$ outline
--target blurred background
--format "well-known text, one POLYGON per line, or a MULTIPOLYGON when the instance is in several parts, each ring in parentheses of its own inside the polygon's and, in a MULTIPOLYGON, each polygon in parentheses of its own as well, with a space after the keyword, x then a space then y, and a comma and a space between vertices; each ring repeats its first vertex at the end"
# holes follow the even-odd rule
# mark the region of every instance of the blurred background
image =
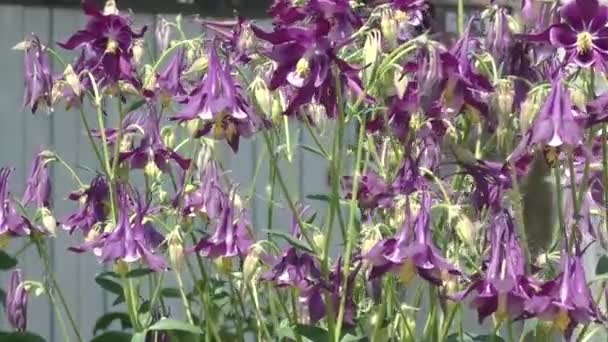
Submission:
MULTIPOLYGON (((62 41, 84 25, 85 19, 80 7, 81 0, 0 0, 0 165, 14 168, 10 183, 13 196, 21 196, 32 157, 42 148, 54 150, 68 163, 76 166, 85 183, 94 174, 85 168, 96 165, 77 111, 66 111, 59 107, 47 115, 43 110, 34 115, 22 109, 23 83, 23 52, 11 49, 31 33, 36 33, 44 44, 55 50, 57 41, 62 41)), ((111 305, 115 298, 101 291, 93 279, 103 269, 91 254, 75 255, 65 249, 82 241, 80 236, 70 237, 58 227, 57 238, 49 240, 52 261, 59 281, 86 340, 92 339, 96 321, 103 313, 125 311, 120 307, 111 305)), ((270 0, 117 0, 118 8, 123 11, 130 9, 135 13, 136 27, 148 26, 147 40, 149 59, 158 55, 153 35, 159 15, 173 21, 176 13, 183 13, 189 34, 193 35, 201 33, 201 27, 187 20, 190 15, 198 14, 202 17, 231 18, 236 11, 243 16, 263 21, 270 0)), ((307 195, 323 193, 326 188, 326 172, 316 157, 301 153, 291 166, 294 170, 290 184, 301 199, 307 195)), ((233 178, 242 184, 249 184, 263 149, 259 141, 243 141, 238 155, 224 153, 223 162, 227 169, 233 169, 233 178)), ((54 313, 44 295, 38 298, 30 297, 28 329, 44 337, 49 341, 63 341, 54 313)), ((63 169, 52 169, 53 180, 54 210, 59 221, 76 207, 73 203, 65 200, 70 191, 76 190, 76 186, 63 169)), ((455 32, 457 23, 456 2, 434 1, 436 30, 450 34, 455 32)), ((25 273, 25 279, 42 281, 43 267, 33 247, 19 255, 19 266, 25 273)), ((254 223, 266 222, 266 208, 253 206, 254 223)), ((275 221, 282 225, 290 221, 286 208, 278 208, 275 221)), ((262 162, 258 184, 263 185, 268 181, 268 167, 262 162)), ((475 12, 487 3, 467 1, 467 13, 475 12)), ((296 143, 312 145, 308 136, 301 132, 295 134, 296 143)), ((13 240, 8 252, 20 251, 24 240, 13 240)), ((0 272, 0 287, 5 288, 7 273, 0 272)), ((256 193, 264 202, 265 188, 259 185, 256 193)), ((0 321, 4 331, 7 327, 4 312, 0 311, 0 321)), ((64 72, 54 60, 54 73, 64 72)), ((61 52, 68 62, 75 56, 61 52)), ((281 200, 276 194, 275 199, 279 204, 281 200)), ((103 1, 96 1, 101 9, 103 1)))

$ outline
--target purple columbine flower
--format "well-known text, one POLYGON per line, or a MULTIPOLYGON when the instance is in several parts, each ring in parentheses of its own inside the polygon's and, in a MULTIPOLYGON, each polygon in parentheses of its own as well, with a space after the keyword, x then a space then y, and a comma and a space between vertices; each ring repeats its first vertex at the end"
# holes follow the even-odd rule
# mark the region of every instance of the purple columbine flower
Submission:
POLYGON ((557 148, 563 145, 574 147, 578 146, 582 142, 584 131, 584 124, 585 118, 578 113, 571 101, 570 94, 562 83, 560 77, 555 77, 552 82, 552 89, 543 106, 537 115, 531 127, 513 152, 513 156, 520 156, 525 154, 531 146, 538 144, 542 145, 546 145, 552 148, 557 148))
POLYGON ((199 170, 198 185, 195 190, 188 192, 184 195, 184 201, 182 205, 183 211, 183 215, 188 216, 194 216, 200 212, 210 219, 214 220, 219 218, 223 211, 223 205, 229 204, 224 201, 225 194, 224 193, 225 185, 220 176, 220 168, 216 160, 210 160, 199 170))
POLYGON ((171 26, 169 22, 165 19, 159 16, 158 17, 157 23, 155 31, 155 36, 157 48, 161 53, 166 50, 169 46, 171 33, 171 26))
POLYGON ((377 115, 375 119, 371 120, 366 123, 367 130, 372 133, 380 131, 386 126, 394 136, 402 141, 406 141, 410 132, 410 125, 412 113, 416 110, 417 100, 418 95, 415 82, 409 82, 407 87, 402 96, 398 95, 392 96, 387 99, 388 109, 386 115, 377 115))
POLYGON ((252 108, 240 86, 231 75, 232 68, 227 62, 222 65, 218 56, 214 42, 210 48, 208 70, 206 75, 200 83, 190 94, 184 107, 171 119, 183 122, 198 119, 203 120, 203 127, 196 133, 197 137, 208 134, 217 139, 225 139, 235 152, 238 150, 239 136, 250 136, 255 129, 263 125, 260 118, 254 113, 252 108))
POLYGON ((475 184, 474 189, 471 194, 471 201, 479 216, 485 209, 489 209, 491 213, 499 213, 503 207, 503 203, 505 192, 512 187, 511 175, 509 167, 503 164, 490 161, 478 160, 473 164, 461 162, 464 172, 468 174, 472 177, 475 184))
POLYGON ((213 259, 220 257, 229 258, 239 255, 244 257, 248 252, 249 248, 252 244, 251 236, 248 228, 251 224, 248 212, 243 208, 239 214, 235 223, 233 215, 234 209, 234 203, 227 203, 230 201, 226 194, 222 199, 223 203, 223 210, 219 218, 215 223, 215 231, 213 235, 209 237, 202 238, 194 248, 194 251, 200 253, 204 256, 213 259))
POLYGON ((178 166, 184 170, 188 169, 190 165, 190 160, 183 157, 165 145, 161 138, 160 127, 161 117, 154 105, 149 105, 147 113, 143 111, 134 113, 129 119, 137 123, 140 129, 143 129, 143 135, 137 148, 121 152, 119 158, 121 162, 128 161, 133 169, 144 169, 148 163, 154 163, 162 172, 169 172, 169 161, 173 160, 178 166))
POLYGON ((424 177, 420 174, 419 166, 419 158, 415 159, 411 154, 404 157, 404 158, 391 185, 393 192, 398 194, 409 195, 419 190, 422 190, 426 181, 424 177))
POLYGON ((7 289, 5 303, 5 311, 9 324, 15 329, 22 332, 26 330, 27 324, 27 305, 28 299, 27 292, 23 286, 21 271, 20 269, 15 269, 11 274, 10 280, 7 289))
POLYGON ((172 98, 185 96, 187 93, 183 86, 181 77, 183 72, 186 70, 185 57, 185 48, 179 48, 174 54, 172 58, 161 73, 157 76, 156 89, 159 93, 162 102, 165 106, 170 102, 172 98))
POLYGON ((230 59, 242 63, 248 63, 251 59, 250 55, 254 53, 255 44, 253 32, 251 29, 251 21, 239 16, 237 16, 236 20, 223 21, 213 20, 200 20, 201 24, 215 34, 215 37, 223 43, 222 46, 223 50, 229 53, 228 54, 230 59))
MULTIPOLYGON (((359 205, 362 209, 389 208, 393 205, 393 196, 389 185, 374 171, 370 170, 360 177, 357 198, 359 205)), ((349 199, 352 197, 353 181, 351 176, 345 176, 343 179, 343 187, 345 191, 344 198, 349 199)))
POLYGON ((154 254, 154 247, 149 239, 147 239, 146 229, 154 229, 150 226, 146 226, 143 222, 149 207, 143 205, 138 197, 134 206, 131 202, 131 199, 126 188, 124 185, 118 187, 118 221, 115 227, 110 231, 105 231, 96 237, 79 246, 71 247, 70 250, 79 253, 87 251, 92 249, 102 262, 113 262, 119 260, 129 263, 136 262, 142 260, 152 269, 156 271, 162 271, 166 269, 166 263, 162 257, 154 254), (135 215, 133 219, 130 219, 132 209, 135 215))
POLYGON ((24 76, 25 88, 23 102, 23 106, 29 108, 34 114, 37 110, 41 103, 49 112, 52 107, 52 97, 53 81, 51 71, 51 65, 45 48, 41 43, 39 39, 36 35, 32 35, 25 44, 24 65, 24 76))
POLYGON ((525 273, 524 257, 514 230, 512 218, 508 212, 502 212, 492 218, 490 230, 490 259, 484 276, 476 280, 464 291, 454 296, 458 301, 468 297, 473 297, 471 306, 477 310, 480 324, 488 315, 495 314, 497 319, 501 321, 507 318, 514 319, 520 317, 524 312, 526 301, 530 300, 530 294, 532 286, 525 273))
POLYGON ((543 284, 540 289, 526 306, 526 310, 529 315, 535 315, 540 319, 554 322, 555 325, 566 337, 569 340, 576 325, 581 324, 585 324, 593 320, 599 321, 601 315, 596 305, 592 296, 586 280, 583 264, 580 255, 570 256, 567 251, 562 251, 562 272, 558 277, 543 284))
POLYGON ((96 225, 105 221, 108 215, 109 187, 107 181, 103 176, 99 175, 93 179, 89 187, 86 189, 74 192, 69 195, 69 199, 73 201, 78 201, 82 203, 80 209, 76 212, 68 216, 63 222, 63 227, 71 233, 77 229, 82 231, 86 237, 96 225))
POLYGON ((513 35, 509 27, 509 16, 507 8, 496 8, 493 12, 486 37, 486 47, 499 65, 503 62, 508 59, 514 42, 513 35))
POLYGON ((329 21, 332 27, 329 34, 330 37, 335 40, 341 41, 349 39, 352 34, 364 24, 359 14, 355 12, 351 5, 351 1, 347 0, 310 0, 307 7, 309 13, 329 21))
MULTIPOLYGON (((330 23, 323 19, 318 19, 309 27, 280 27, 269 33, 264 31, 257 27, 252 25, 253 32, 260 38, 272 44, 272 48, 267 55, 278 64, 273 73, 270 83, 270 90, 274 90, 280 87, 290 86, 294 89, 293 96, 283 114, 289 115, 293 114, 302 106, 313 102, 323 105, 328 116, 333 117, 337 109, 335 89, 334 65, 338 68, 335 72, 339 72, 341 84, 344 88, 344 93, 348 90, 357 96, 362 96, 362 83, 358 76, 358 70, 336 56, 337 44, 328 37, 331 27, 330 23)), ((369 97, 365 97, 367 101, 372 101, 369 97)))
POLYGON ((38 208, 46 207, 50 207, 51 185, 48 164, 50 161, 48 157, 44 155, 44 152, 40 152, 36 154, 32 164, 30 174, 26 181, 26 186, 22 200, 23 205, 26 206, 32 204, 38 208))
POLYGON ((14 236, 22 236, 29 235, 31 231, 31 224, 26 218, 18 214, 10 194, 8 182, 10 176, 11 170, 7 168, 0 168, 0 235, 8 234, 14 236))
POLYGON ((562 22, 558 23, 552 25, 540 34, 523 36, 530 41, 543 42, 547 42, 558 48, 564 48, 566 52, 566 62, 573 62, 582 67, 590 67, 595 66, 606 71, 605 61, 608 54, 608 28, 605 27, 608 22, 608 7, 604 5, 600 5, 597 0, 573 0, 568 2, 560 8, 559 12, 562 22))
POLYGON ((115 13, 104 13, 98 10, 92 2, 86 1, 83 5, 83 10, 88 19, 84 29, 78 31, 64 42, 57 44, 65 49, 70 50, 83 46, 87 52, 87 65, 100 83, 114 83, 120 80, 127 80, 132 81, 134 77, 134 68, 132 62, 133 53, 132 49, 134 40, 143 37, 146 27, 139 32, 132 30, 132 18, 115 13))
POLYGON ((405 223, 398 237, 384 240, 377 243, 364 257, 371 262, 373 266, 369 275, 370 280, 388 272, 396 273, 401 281, 408 284, 413 278, 417 274, 434 284, 439 286, 451 276, 461 274, 458 270, 440 255, 439 251, 434 245, 430 236, 430 225, 431 195, 427 190, 421 193, 421 202, 419 212, 411 227, 411 218, 408 210, 405 223))

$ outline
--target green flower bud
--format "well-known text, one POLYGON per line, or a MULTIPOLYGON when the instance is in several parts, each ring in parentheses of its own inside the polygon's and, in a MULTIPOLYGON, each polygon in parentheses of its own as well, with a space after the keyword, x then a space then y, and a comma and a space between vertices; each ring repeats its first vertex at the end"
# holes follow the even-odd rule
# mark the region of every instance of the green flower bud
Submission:
POLYGON ((263 114, 272 115, 273 111, 273 100, 272 95, 263 79, 257 78, 253 84, 253 91, 256 103, 261 109, 263 114))
POLYGON ((382 34, 384 38, 388 43, 391 50, 397 46, 397 41, 398 23, 394 18, 391 10, 386 10, 382 12, 380 25, 382 34))
POLYGON ((114 264, 114 271, 122 277, 126 277, 126 276, 129 272, 129 267, 128 265, 125 261, 121 260, 117 260, 114 264))
POLYGON ((175 135, 172 127, 170 126, 166 126, 161 129, 161 134, 162 140, 165 146, 171 148, 173 148, 175 143, 175 135))
POLYGON ((470 246, 474 248, 477 234, 477 228, 465 213, 461 213, 458 217, 458 221, 456 225, 456 230, 461 240, 465 242, 465 243, 470 246))
POLYGON ((175 232, 177 233, 172 233, 168 240, 169 259, 173 268, 177 272, 181 272, 183 268, 184 262, 184 253, 183 244, 179 235, 179 233, 175 232))
POLYGON ((53 236, 55 235, 57 223, 54 217, 48 208, 45 207, 40 209, 41 221, 42 225, 46 230, 48 232, 53 236))
POLYGON ((192 64, 190 68, 184 74, 188 75, 200 72, 204 72, 207 70, 208 64, 209 61, 207 56, 203 55, 195 60, 192 64))
POLYGON ((232 271, 232 259, 228 257, 224 257, 222 256, 215 258, 214 261, 213 261, 219 273, 228 274, 232 271))

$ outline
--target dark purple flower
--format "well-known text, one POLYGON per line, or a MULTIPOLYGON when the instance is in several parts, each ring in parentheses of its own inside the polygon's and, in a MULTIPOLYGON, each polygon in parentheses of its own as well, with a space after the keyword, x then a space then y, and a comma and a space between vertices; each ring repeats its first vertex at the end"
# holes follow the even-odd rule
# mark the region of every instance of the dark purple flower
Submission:
MULTIPOLYGON (((386 183, 376 172, 370 170, 360 177, 357 198, 360 207, 364 209, 387 208, 393 205, 393 195, 390 188, 386 183)), ((343 179, 343 185, 345 192, 344 198, 351 199, 353 186, 351 176, 345 176, 343 179)))
POLYGON ((308 12, 314 16, 322 18, 329 21, 332 27, 329 34, 330 37, 335 40, 341 41, 349 39, 352 34, 364 24, 359 14, 355 12, 351 5, 351 1, 347 0, 310 0, 307 7, 308 12))
POLYGON ((5 303, 5 312, 10 325, 15 329, 22 332, 26 330, 27 322, 27 305, 28 299, 27 292, 23 285, 21 271, 20 269, 15 269, 11 274, 10 280, 7 289, 5 303))
POLYGON ((80 209, 63 221, 63 227, 71 233, 76 229, 81 230, 86 237, 94 226, 105 221, 108 214, 109 186, 106 180, 103 176, 99 175, 93 179, 89 187, 83 190, 71 193, 68 199, 75 201, 79 201, 81 205, 80 209))
POLYGON ((236 223, 233 216, 234 210, 234 203, 229 203, 229 198, 225 194, 222 199, 222 212, 219 219, 215 220, 215 231, 213 235, 209 237, 202 238, 194 248, 194 251, 212 259, 220 257, 229 258, 239 255, 244 257, 248 253, 249 247, 253 244, 249 230, 251 224, 248 212, 243 208, 239 214, 236 223))
POLYGON ((273 23, 280 25, 289 25, 306 18, 307 14, 305 7, 294 4, 294 0, 274 0, 268 11, 268 12, 273 18, 273 23))
POLYGON ((135 39, 141 38, 146 30, 146 26, 138 33, 131 28, 132 23, 130 18, 116 13, 101 13, 92 2, 87 1, 83 3, 84 12, 88 19, 84 29, 78 31, 66 41, 57 45, 70 50, 83 46, 88 52, 87 64, 100 83, 114 83, 120 80, 127 80, 132 81, 134 77, 134 71, 132 58, 133 54, 132 48, 135 39))
POLYGON ((508 166, 495 162, 478 160, 473 164, 461 162, 461 165, 466 173, 472 177, 474 182, 474 188, 471 194, 471 201, 478 214, 482 213, 484 209, 488 209, 493 213, 498 213, 504 207, 503 203, 505 192, 512 187, 511 173, 508 166))
POLYGON ((8 234, 14 236, 22 236, 29 235, 31 231, 31 226, 28 220, 24 217, 18 214, 12 199, 8 186, 8 181, 11 171, 9 168, 0 168, 0 175, 0 235, 8 234))
POLYGON ((44 152, 40 152, 36 154, 32 163, 30 174, 26 181, 26 186, 22 201, 24 206, 32 204, 38 208, 46 207, 50 207, 51 184, 48 164, 50 161, 48 157, 44 155, 44 152))
MULTIPOLYGON (((105 231, 93 239, 81 245, 69 249, 79 253, 93 249, 95 253, 102 262, 108 262, 123 261, 127 263, 137 262, 141 259, 152 269, 156 271, 162 271, 166 269, 166 263, 162 257, 154 254, 154 248, 146 238, 146 228, 143 222, 149 207, 143 205, 139 198, 133 204, 125 186, 118 187, 118 221, 115 227, 110 231, 105 231), (132 210, 135 215, 132 220, 130 217, 132 210)), ((147 229, 151 229, 149 225, 147 229)))
POLYGON ((599 4, 597 0, 572 0, 563 5, 558 12, 563 22, 557 23, 552 25, 543 32, 539 34, 526 36, 529 41, 547 42, 558 48, 564 48, 566 52, 566 62, 573 62, 582 67, 588 67, 595 66, 601 69, 606 70, 605 63, 608 52, 608 28, 605 27, 608 22, 608 7, 599 4))
POLYGON ((185 49, 179 48, 174 54, 172 58, 161 73, 157 77, 156 87, 160 95, 163 104, 169 103, 172 98, 186 95, 187 93, 183 86, 181 78, 183 73, 186 69, 185 58, 185 49))
POLYGON ((251 21, 247 20, 239 15, 235 20, 223 21, 206 19, 200 21, 203 26, 213 32, 215 35, 222 43, 223 50, 229 53, 228 54, 230 59, 242 63, 246 63, 251 60, 250 55, 254 53, 255 42, 253 32, 251 29, 251 21))
POLYGON ((407 88, 402 96, 397 95, 389 97, 387 100, 389 107, 385 116, 379 115, 373 120, 368 121, 366 124, 368 132, 376 132, 387 126, 391 133, 402 141, 406 141, 407 137, 410 132, 410 124, 412 113, 416 110, 417 98, 418 94, 415 82, 409 82, 407 88))
POLYGON ((238 151, 239 137, 251 135, 256 128, 260 127, 264 124, 254 112, 243 91, 231 74, 232 67, 227 62, 222 65, 216 51, 216 46, 211 46, 209 54, 209 61, 207 74, 197 87, 191 92, 184 107, 171 119, 183 122, 198 119, 203 120, 203 127, 196 133, 197 137, 208 134, 217 139, 225 139, 234 151, 238 151))
POLYGON ((563 84, 560 78, 556 77, 552 82, 552 89, 544 104, 533 123, 531 127, 513 152, 513 156, 520 156, 526 154, 530 147, 538 144, 556 148, 566 145, 573 147, 577 146, 582 142, 584 131, 584 124, 585 118, 577 112, 571 101, 570 94, 563 84))
POLYGON ((418 160, 414 159, 412 155, 406 155, 391 185, 393 192, 405 195, 409 195, 423 188, 425 181, 424 177, 420 173, 418 165, 418 160))
POLYGON ((567 251, 562 251, 562 272, 558 277, 543 284, 540 289, 531 300, 526 307, 526 311, 531 315, 535 315, 540 319, 554 322, 555 326, 569 339, 573 331, 577 324, 585 324, 593 320, 600 320, 601 316, 592 296, 586 280, 583 264, 580 255, 570 256, 567 251))
POLYGON ((371 262, 373 266, 369 276, 371 280, 388 272, 396 273, 401 281, 408 283, 417 274, 436 285, 441 285, 451 276, 461 274, 458 270, 440 255, 439 251, 434 245, 431 239, 430 223, 431 197, 427 190, 421 193, 421 205, 417 216, 413 223, 408 210, 405 223, 398 237, 383 240, 376 244, 364 257, 371 262))
POLYGON ((607 122, 608 120, 608 92, 604 92, 595 99, 590 101, 586 104, 586 110, 589 115, 586 123, 586 127, 590 127, 597 124, 607 122))
POLYGON ((190 216, 194 216, 200 212, 212 220, 218 219, 223 211, 223 206, 230 203, 225 203, 224 199, 225 195, 224 191, 225 185, 220 176, 220 168, 218 164, 215 160, 209 160, 199 171, 198 183, 197 188, 184 194, 183 215, 190 216))
POLYGON ((25 88, 23 102, 23 106, 29 108, 34 114, 37 110, 41 103, 46 109, 50 111, 52 106, 52 97, 53 81, 51 73, 51 65, 47 54, 39 39, 36 35, 32 35, 25 43, 24 66, 24 76, 25 88))
MULTIPOLYGON (((331 26, 327 20, 317 19, 311 28, 297 27, 277 28, 271 33, 266 32, 252 25, 253 32, 260 38, 272 44, 272 48, 267 55, 278 64, 273 73, 270 83, 270 90, 274 90, 280 87, 291 86, 294 90, 293 96, 283 114, 290 115, 296 112, 301 106, 311 103, 318 103, 324 106, 328 116, 333 117, 336 112, 336 81, 334 77, 334 65, 340 77, 340 82, 345 94, 347 90, 357 96, 362 96, 362 83, 358 76, 359 70, 350 65, 336 56, 337 45, 328 36, 331 26)), ((367 102, 372 100, 366 97, 367 102)))
POLYGON ((490 229, 490 257, 485 274, 482 278, 476 280, 464 291, 454 296, 458 301, 468 297, 473 297, 471 306, 477 310, 480 324, 488 315, 495 314, 498 320, 503 320, 507 318, 513 319, 517 318, 523 314, 526 302, 530 299, 529 294, 532 288, 530 282, 525 276, 524 257, 514 230, 512 218, 508 212, 501 212, 492 219, 490 229))
POLYGON ((509 16, 507 8, 496 8, 491 18, 486 38, 486 47, 499 65, 508 58, 514 43, 513 35, 509 27, 509 16))
MULTIPOLYGON (((138 124, 138 128, 143 130, 143 135, 137 148, 121 152, 119 157, 121 162, 128 161, 133 169, 143 169, 150 163, 154 163, 162 172, 168 172, 169 168, 169 160, 173 160, 178 166, 184 170, 188 169, 190 165, 190 160, 183 157, 165 145, 162 139, 160 131, 161 116, 157 111, 155 105, 149 105, 147 112, 142 111, 134 113, 129 119, 134 121, 138 124)), ((127 126, 127 130, 131 127, 127 126)))

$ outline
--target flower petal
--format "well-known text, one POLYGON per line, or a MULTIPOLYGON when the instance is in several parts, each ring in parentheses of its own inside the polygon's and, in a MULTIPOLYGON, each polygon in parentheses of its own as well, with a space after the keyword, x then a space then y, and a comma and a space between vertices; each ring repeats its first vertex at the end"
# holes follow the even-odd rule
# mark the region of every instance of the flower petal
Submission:
POLYGON ((569 26, 565 24, 558 24, 550 28, 549 33, 550 40, 552 44, 562 47, 572 48, 576 46, 577 40, 577 33, 569 26))

